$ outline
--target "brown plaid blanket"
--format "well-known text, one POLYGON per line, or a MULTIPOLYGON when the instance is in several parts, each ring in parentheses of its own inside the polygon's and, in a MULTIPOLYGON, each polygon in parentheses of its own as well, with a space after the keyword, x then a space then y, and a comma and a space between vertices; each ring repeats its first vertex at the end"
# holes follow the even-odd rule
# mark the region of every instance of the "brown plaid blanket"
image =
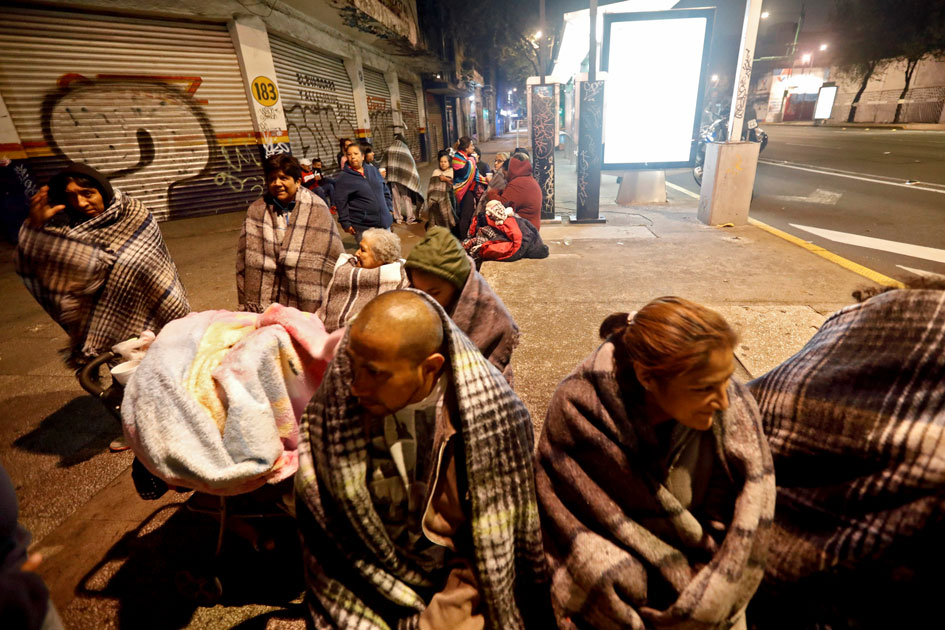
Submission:
POLYGON ((407 144, 397 137, 385 153, 385 160, 387 171, 385 179, 389 182, 400 184, 417 195, 419 199, 423 201, 424 195, 420 188, 420 177, 413 157, 407 144))
POLYGON ((456 324, 480 350, 485 357, 506 376, 507 380, 512 384, 513 372, 510 362, 512 353, 519 343, 519 329, 504 303, 481 274, 475 270, 475 263, 470 259, 471 269, 465 285, 451 316, 456 324))
POLYGON ((733 382, 729 389, 730 408, 717 416, 711 432, 703 433, 677 425, 673 427, 674 444, 680 449, 697 439, 701 474, 692 474, 692 497, 700 483, 705 484, 700 502, 682 502, 663 482, 679 461, 657 459, 658 440, 642 409, 643 391, 622 392, 615 377, 614 346, 607 341, 560 384, 551 401, 539 445, 536 479, 546 551, 552 570, 552 595, 561 628, 728 628, 737 623, 762 578, 776 493, 772 464, 755 403, 743 385, 733 382))
MULTIPOLYGON (((436 587, 437 576, 392 542, 371 500, 366 477, 368 452, 362 411, 350 394, 351 370, 344 337, 320 387, 302 417, 296 490, 298 519, 303 542, 309 608, 317 629, 367 629, 416 628, 417 616, 436 587)), ((529 412, 502 377, 432 299, 426 298, 441 316, 448 348, 449 384, 455 398, 464 474, 468 491, 470 529, 475 567, 488 629, 553 628, 535 493, 533 465, 533 431, 529 412)))
POLYGON ((20 231, 16 259, 16 270, 33 296, 70 337, 69 365, 78 366, 90 358, 107 351, 113 345, 148 329, 158 332, 165 323, 188 314, 190 308, 185 292, 153 216, 139 201, 116 189, 113 201, 103 213, 73 227, 47 227, 37 230, 24 224, 20 231))
POLYGON ((770 601, 763 613, 780 621, 794 612, 804 619, 791 627, 831 624, 835 627, 922 627, 927 624, 910 625, 907 615, 919 620, 937 610, 940 587, 945 534, 945 291, 901 290, 884 293, 833 314, 797 355, 748 384, 759 405, 778 475, 778 509, 765 581, 759 595, 770 601))
POLYGON ((383 265, 373 269, 365 269, 357 266, 355 256, 343 253, 337 260, 332 278, 326 291, 325 298, 316 315, 324 322, 326 330, 330 333, 344 326, 358 314, 365 305, 378 295, 385 292, 410 286, 404 267, 403 260, 383 265))
POLYGON ((340 234, 325 202, 303 187, 299 187, 295 206, 289 215, 288 221, 262 197, 249 206, 240 237, 237 258, 237 291, 240 310, 262 313, 270 303, 278 303, 314 313, 321 305, 337 258, 344 250, 340 234), (284 227, 284 235, 280 243, 276 241, 277 227, 284 227))
POLYGON ((456 203, 451 182, 440 181, 439 176, 432 176, 429 182, 426 202, 421 213, 427 221, 427 227, 436 226, 451 228, 457 224, 456 209, 456 203))

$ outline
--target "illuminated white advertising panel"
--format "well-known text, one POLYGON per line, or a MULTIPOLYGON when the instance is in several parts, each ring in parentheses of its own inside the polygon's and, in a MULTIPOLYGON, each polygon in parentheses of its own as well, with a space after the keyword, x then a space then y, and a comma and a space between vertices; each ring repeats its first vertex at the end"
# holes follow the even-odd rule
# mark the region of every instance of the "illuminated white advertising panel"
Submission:
POLYGON ((602 68, 608 72, 605 91, 603 134, 603 169, 663 169, 689 166, 694 157, 702 111, 702 100, 714 11, 709 9, 614 14, 605 15, 602 68))
POLYGON ((819 91, 814 113, 813 120, 825 120, 830 118, 835 100, 838 91, 838 87, 832 84, 824 84, 819 91))

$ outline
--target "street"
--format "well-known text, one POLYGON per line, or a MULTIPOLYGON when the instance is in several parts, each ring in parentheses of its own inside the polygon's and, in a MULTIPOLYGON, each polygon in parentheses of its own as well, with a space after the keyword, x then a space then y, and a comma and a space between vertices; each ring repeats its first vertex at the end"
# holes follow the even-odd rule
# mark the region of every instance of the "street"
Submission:
MULTIPOLYGON (((926 273, 945 274, 945 132, 878 129, 772 125, 762 125, 770 140, 760 158, 750 215, 756 219, 900 281, 906 282, 926 273)), ((699 190, 688 171, 667 172, 667 182, 698 194, 699 190)))

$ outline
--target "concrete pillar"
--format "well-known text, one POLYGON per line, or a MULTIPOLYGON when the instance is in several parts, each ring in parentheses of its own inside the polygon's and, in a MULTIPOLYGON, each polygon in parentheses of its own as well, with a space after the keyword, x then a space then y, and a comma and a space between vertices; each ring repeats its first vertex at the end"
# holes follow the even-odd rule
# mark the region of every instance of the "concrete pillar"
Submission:
POLYGON ((355 131, 357 138, 370 141, 371 133, 371 127, 367 97, 363 73, 363 63, 360 54, 352 58, 343 58, 346 71, 352 84, 357 125, 355 131))
POLYGON ((760 143, 752 142, 733 142, 731 143, 707 143, 703 177, 698 212, 699 221, 711 225, 731 223, 737 226, 747 224, 754 181, 760 148, 760 143))
POLYGON ((392 121, 394 125, 398 125, 404 128, 404 122, 402 113, 403 107, 401 100, 400 89, 398 78, 396 71, 389 71, 384 74, 391 96, 392 110, 392 121))
POLYGON ((624 171, 616 200, 618 205, 625 206, 644 204, 653 204, 666 203, 665 178, 665 171, 624 171))
POLYGON ((281 153, 291 153, 285 115, 281 99, 281 91, 278 86, 265 22, 260 18, 255 16, 239 15, 227 24, 236 52, 249 102, 252 120, 263 159, 281 153))

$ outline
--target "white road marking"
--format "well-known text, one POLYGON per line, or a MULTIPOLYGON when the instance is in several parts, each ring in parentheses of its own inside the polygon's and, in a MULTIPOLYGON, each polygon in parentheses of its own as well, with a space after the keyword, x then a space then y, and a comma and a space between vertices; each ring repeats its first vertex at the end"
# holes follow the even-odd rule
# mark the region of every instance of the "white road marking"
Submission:
MULTIPOLYGON (((821 174, 828 175, 881 184, 907 188, 915 190, 921 190, 941 194, 945 194, 945 187, 941 188, 933 188, 928 185, 923 186, 917 185, 912 185, 899 181, 889 181, 878 178, 874 176, 867 177, 860 174, 855 175, 837 171, 817 169, 810 167, 768 160, 759 160, 759 163, 821 174)), ((931 184, 932 187, 937 184, 931 184)))
POLYGON ((787 202, 795 202, 810 203, 828 205, 836 205, 842 197, 842 193, 839 193, 817 188, 813 193, 805 197, 799 196, 774 196, 775 199, 787 202))
POLYGON ((674 184, 666 180, 665 184, 672 189, 694 198, 699 199, 700 195, 692 192, 680 186, 674 184))
POLYGON ((945 279, 945 276, 937 273, 919 269, 917 269, 901 265, 896 265, 897 267, 919 276, 924 278, 937 279, 945 279))
POLYGON ((825 229, 790 223, 792 227, 808 232, 835 242, 894 253, 941 263, 945 263, 945 250, 899 242, 825 229))

